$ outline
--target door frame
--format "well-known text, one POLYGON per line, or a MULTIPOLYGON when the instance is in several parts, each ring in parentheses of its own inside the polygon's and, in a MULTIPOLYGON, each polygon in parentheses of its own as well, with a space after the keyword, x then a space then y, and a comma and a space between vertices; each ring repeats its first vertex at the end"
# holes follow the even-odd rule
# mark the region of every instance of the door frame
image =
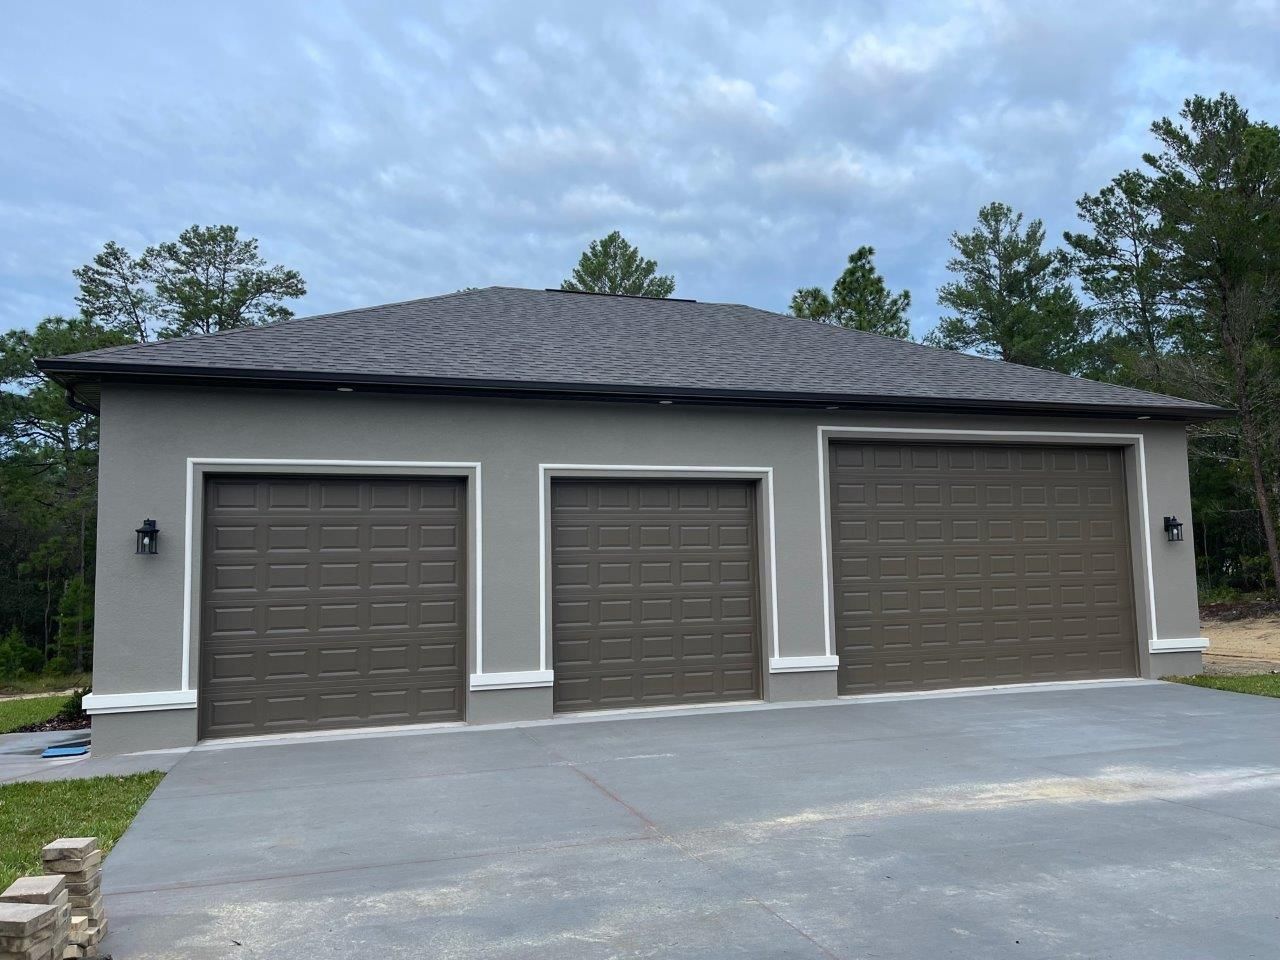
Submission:
MULTIPOLYGON (((482 663, 482 598, 483 592, 481 463, 475 462, 291 459, 191 457, 187 459, 185 523, 181 690, 189 694, 191 703, 198 708, 199 689, 200 587, 202 579, 204 500, 207 479, 212 476, 245 475, 387 477, 445 477, 461 479, 465 488, 467 552, 467 578, 466 677, 482 663)), ((466 683, 464 679, 463 718, 467 715, 466 683)))
POLYGON ((835 657, 835 592, 830 552, 833 538, 829 483, 830 451, 833 440, 852 439, 910 442, 936 442, 1083 447, 1087 446, 1120 448, 1123 452, 1130 542, 1139 547, 1131 552, 1135 608, 1138 676, 1147 676, 1151 653, 1165 652, 1158 637, 1150 518, 1144 438, 1143 434, 1053 430, 960 429, 895 427, 854 427, 823 425, 817 427, 817 447, 824 630, 827 655, 835 657))
MULTIPOLYGON (((760 578, 759 603, 761 608, 758 656, 761 681, 760 695, 767 700, 770 667, 780 659, 777 602, 777 577, 773 467, 539 463, 538 471, 539 539, 539 668, 545 686, 554 686, 551 627, 552 612, 551 553, 551 485, 556 479, 601 480, 742 480, 755 482, 758 550, 757 571, 760 578)), ((624 709, 652 709, 639 706, 624 709)), ((706 706, 723 706, 721 702, 706 706)))

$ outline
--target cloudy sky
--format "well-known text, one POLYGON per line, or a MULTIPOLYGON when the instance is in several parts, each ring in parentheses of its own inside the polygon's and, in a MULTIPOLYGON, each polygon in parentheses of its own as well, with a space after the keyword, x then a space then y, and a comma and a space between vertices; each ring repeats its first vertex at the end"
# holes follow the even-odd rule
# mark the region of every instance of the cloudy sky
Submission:
POLYGON ((784 309, 797 285, 830 284, 855 246, 871 243, 892 286, 913 291, 916 335, 933 326, 951 232, 971 225, 979 205, 998 198, 1046 221, 1052 238, 1073 225, 1073 200, 1141 159, 1150 122, 1195 93, 1234 92, 1257 118, 1280 122, 1280 0, 1040 3, 966 2, 762 3, 352 2, 220 2, 214 3, 24 3, 7 7, 0 44, 0 330, 74 310, 72 271, 112 238, 137 251, 194 223, 233 223, 260 240, 265 256, 301 270, 311 291, 298 312, 314 313, 492 284, 558 286, 589 240, 617 228, 677 278, 677 295, 784 309))

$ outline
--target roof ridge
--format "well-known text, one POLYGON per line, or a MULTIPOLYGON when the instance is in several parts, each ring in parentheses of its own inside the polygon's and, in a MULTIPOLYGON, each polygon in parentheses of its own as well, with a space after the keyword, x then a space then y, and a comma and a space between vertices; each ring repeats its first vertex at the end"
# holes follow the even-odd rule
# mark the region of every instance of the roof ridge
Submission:
POLYGON ((670 296, 656 296, 640 294, 626 294, 607 291, 598 291, 549 287, 545 287, 541 292, 585 296, 613 297, 638 300, 661 301, 672 303, 699 303, 695 298, 682 298, 670 296))

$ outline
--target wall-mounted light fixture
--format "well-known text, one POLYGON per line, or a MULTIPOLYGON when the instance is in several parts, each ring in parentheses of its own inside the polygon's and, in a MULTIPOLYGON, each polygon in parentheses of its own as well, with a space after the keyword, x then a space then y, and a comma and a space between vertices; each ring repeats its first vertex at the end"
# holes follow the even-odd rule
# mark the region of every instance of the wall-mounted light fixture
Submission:
POLYGON ((1164 516, 1164 528, 1169 542, 1181 542, 1183 539, 1183 523, 1177 520, 1176 516, 1164 516))
POLYGON ((147 518, 136 531, 136 553, 153 555, 158 553, 158 526, 153 519, 147 518))

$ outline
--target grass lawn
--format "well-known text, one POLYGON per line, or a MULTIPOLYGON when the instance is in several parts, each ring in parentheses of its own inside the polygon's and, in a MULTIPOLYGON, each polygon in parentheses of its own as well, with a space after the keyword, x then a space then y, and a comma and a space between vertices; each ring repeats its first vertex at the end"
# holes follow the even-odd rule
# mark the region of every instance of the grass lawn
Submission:
POLYGON ((1273 697, 1280 697, 1280 674, 1257 674, 1238 676, 1214 676, 1202 675, 1166 678, 1172 681, 1197 686, 1234 692, 1273 697))
POLYGON ((96 836, 103 849, 108 850, 120 837, 163 776, 159 771, 117 777, 109 776, 86 779, 0 785, 0 890, 6 887, 18 876, 41 873, 41 847, 59 837, 96 836))
POLYGON ((91 686, 91 674, 80 674, 41 676, 0 681, 0 695, 36 693, 51 691, 55 692, 76 689, 84 689, 91 686))
POLYGON ((57 696, 10 700, 0 700, 0 734, 9 733, 28 725, 45 721, 56 715, 69 698, 63 694, 57 696))

